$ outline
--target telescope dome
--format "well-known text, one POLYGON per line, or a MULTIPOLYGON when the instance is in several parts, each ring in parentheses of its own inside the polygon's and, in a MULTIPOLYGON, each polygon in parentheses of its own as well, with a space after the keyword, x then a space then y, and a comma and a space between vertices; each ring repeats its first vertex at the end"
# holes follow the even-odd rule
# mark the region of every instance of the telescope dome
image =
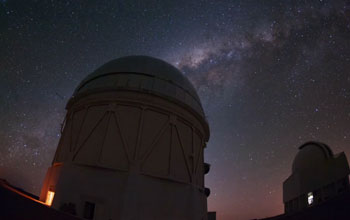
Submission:
POLYGON ((87 76, 78 86, 74 93, 74 97, 76 97, 88 93, 110 90, 131 90, 149 93, 171 99, 186 105, 190 107, 203 117, 204 117, 203 109, 197 93, 190 81, 176 68, 166 62, 159 59, 147 56, 128 56, 112 60, 103 65, 87 76))

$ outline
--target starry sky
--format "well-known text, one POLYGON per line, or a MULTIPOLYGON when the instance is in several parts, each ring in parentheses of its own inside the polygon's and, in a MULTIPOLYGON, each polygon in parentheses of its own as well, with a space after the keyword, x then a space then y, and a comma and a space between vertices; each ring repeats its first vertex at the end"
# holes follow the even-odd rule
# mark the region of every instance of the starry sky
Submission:
POLYGON ((212 164, 211 171, 206 177, 206 185, 212 190, 208 202, 209 210, 215 210, 219 220, 240 220, 272 216, 283 212, 282 193, 282 182, 291 174, 291 164, 299 146, 306 141, 315 140, 325 142, 337 153, 344 151, 350 159, 350 2, 334 0, 303 1, 295 0, 219 0, 134 1, 84 0, 0 0, 0 177, 30 192, 38 194, 47 169, 52 161, 60 135, 60 125, 65 115, 65 105, 80 81, 99 66, 112 59, 128 55, 148 55, 160 58, 179 68, 195 86, 202 101, 211 129, 211 137, 205 152, 206 161, 212 164))

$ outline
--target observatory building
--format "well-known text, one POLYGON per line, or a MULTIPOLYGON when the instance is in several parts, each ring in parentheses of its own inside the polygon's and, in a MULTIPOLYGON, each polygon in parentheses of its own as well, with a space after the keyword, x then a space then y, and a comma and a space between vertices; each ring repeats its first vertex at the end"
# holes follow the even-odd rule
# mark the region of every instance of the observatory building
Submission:
POLYGON ((331 149, 325 144, 317 142, 308 142, 299 147, 299 151, 296 156, 293 162, 291 176, 286 179, 283 184, 283 200, 285 207, 285 213, 299 211, 308 207, 320 204, 345 192, 349 191, 349 175, 350 171, 344 151, 338 155, 334 155, 331 149))
POLYGON ((204 176, 209 170, 209 164, 204 163, 204 149, 209 138, 209 129, 200 100, 194 88, 187 78, 176 68, 161 60, 144 56, 129 56, 110 61, 86 77, 76 89, 66 107, 67 113, 62 130, 62 134, 51 167, 48 169, 39 199, 55 209, 69 213, 85 219, 104 220, 137 220, 141 219, 164 220, 207 220, 207 197, 210 191, 204 185, 204 176))
POLYGON ((331 149, 326 144, 312 141, 301 145, 292 165, 292 174, 283 182, 283 201, 285 208, 285 213, 274 217, 266 218, 263 220, 341 220, 350 219, 350 211, 349 207, 350 201, 350 192, 349 177, 350 171, 346 156, 344 152, 334 155, 331 149))

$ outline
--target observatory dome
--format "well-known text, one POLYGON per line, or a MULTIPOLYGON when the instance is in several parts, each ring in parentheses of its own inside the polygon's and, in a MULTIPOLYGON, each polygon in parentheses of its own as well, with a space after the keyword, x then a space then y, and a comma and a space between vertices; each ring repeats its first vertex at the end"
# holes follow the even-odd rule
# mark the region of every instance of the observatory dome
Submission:
POLYGON ((315 204, 319 204, 342 193, 348 186, 348 176, 350 172, 346 157, 344 152, 339 153, 334 155, 330 147, 325 144, 320 142, 310 141, 300 146, 297 154, 294 159, 292 166, 292 174, 283 182, 283 201, 285 205, 285 213, 289 212, 300 211, 315 204))
POLYGON ((194 220, 207 220, 207 197, 210 191, 205 187, 204 176, 209 170, 209 165, 204 162, 204 149, 209 139, 209 125, 205 118, 199 98, 193 86, 181 72, 171 65, 158 59, 145 56, 130 56, 113 60, 105 64, 90 74, 80 83, 66 106, 67 112, 61 131, 61 136, 52 165, 49 169, 40 196, 41 201, 51 201, 52 207, 59 210, 64 204, 76 207, 76 213, 82 213, 84 219, 137 219, 141 219, 194 220))
POLYGON ((299 147, 300 150, 297 154, 293 162, 292 169, 293 173, 294 172, 298 170, 301 171, 307 169, 311 167, 323 165, 326 161, 328 158, 332 158, 333 154, 330 148, 325 144, 317 142, 308 142, 299 147))
POLYGON ((174 101, 179 102, 188 106, 203 117, 204 117, 203 109, 199 98, 191 82, 175 67, 159 59, 147 56, 127 56, 110 61, 100 67, 86 77, 78 86, 74 93, 74 97, 78 97, 81 95, 92 92, 111 90, 131 90, 149 93, 160 96, 170 98, 174 101))

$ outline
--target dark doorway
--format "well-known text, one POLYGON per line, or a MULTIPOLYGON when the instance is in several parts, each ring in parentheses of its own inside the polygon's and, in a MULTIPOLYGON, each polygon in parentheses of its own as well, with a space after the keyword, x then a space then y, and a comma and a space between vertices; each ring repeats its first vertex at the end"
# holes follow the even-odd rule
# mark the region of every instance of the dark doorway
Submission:
POLYGON ((89 202, 85 202, 84 209, 83 217, 86 219, 93 220, 94 216, 95 207, 95 203, 89 202))

